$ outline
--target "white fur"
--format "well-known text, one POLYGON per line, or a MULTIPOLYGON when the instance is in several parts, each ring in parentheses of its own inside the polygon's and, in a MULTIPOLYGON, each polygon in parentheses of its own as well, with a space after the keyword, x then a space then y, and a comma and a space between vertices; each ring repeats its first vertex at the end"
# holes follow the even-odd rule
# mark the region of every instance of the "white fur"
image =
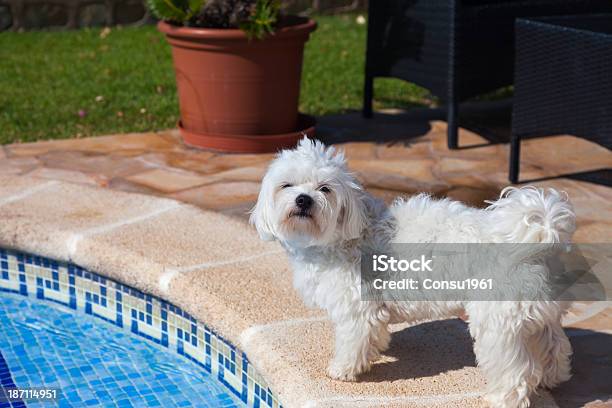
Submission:
MULTIPOLYGON (((547 192, 533 187, 503 189, 499 199, 482 211, 448 199, 437 200, 425 194, 397 201, 389 208, 363 190, 359 183, 347 168, 343 154, 304 138, 295 150, 284 150, 272 163, 264 179, 258 201, 250 218, 263 239, 278 239, 288 252, 294 271, 294 286, 309 306, 324 308, 335 325, 335 355, 328 368, 328 375, 334 379, 353 381, 371 365, 389 345, 389 322, 413 322, 454 317, 461 313, 469 314, 469 325, 478 364, 487 379, 487 397, 493 407, 529 407, 529 396, 538 386, 553 387, 570 378, 571 346, 561 327, 562 304, 551 301, 439 301, 421 302, 399 301, 362 301, 360 290, 360 256, 364 248, 384 249, 389 243, 473 243, 522 242, 545 243, 569 242, 575 227, 575 217, 568 199, 552 189, 547 192), (296 196, 307 193, 315 200, 310 217, 294 217, 296 196), (323 185, 331 191, 321 191, 323 185)), ((533 274, 545 273, 544 268, 534 268, 533 274)))

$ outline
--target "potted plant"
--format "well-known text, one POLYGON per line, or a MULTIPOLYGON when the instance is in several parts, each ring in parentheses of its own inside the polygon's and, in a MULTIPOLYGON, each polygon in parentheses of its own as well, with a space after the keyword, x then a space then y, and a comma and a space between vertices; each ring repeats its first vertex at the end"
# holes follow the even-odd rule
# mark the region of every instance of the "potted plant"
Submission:
POLYGON ((283 14, 280 10, 280 0, 148 0, 149 9, 160 19, 158 27, 172 47, 181 117, 179 128, 186 144, 221 151, 244 152, 268 152, 293 146, 304 134, 311 136, 314 132, 314 119, 298 113, 299 94, 304 45, 317 24, 312 20, 283 14))

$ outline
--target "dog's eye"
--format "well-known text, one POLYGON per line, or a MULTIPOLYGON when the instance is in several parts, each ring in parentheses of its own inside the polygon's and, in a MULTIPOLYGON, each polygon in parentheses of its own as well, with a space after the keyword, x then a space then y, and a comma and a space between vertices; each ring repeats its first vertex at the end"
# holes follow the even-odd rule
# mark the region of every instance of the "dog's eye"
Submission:
POLYGON ((293 186, 291 185, 293 184, 287 183, 282 184, 280 187, 282 188, 280 189, 285 189, 293 186))
POLYGON ((330 193, 331 191, 329 187, 325 185, 324 185, 320 187, 319 188, 318 190, 324 193, 330 193))

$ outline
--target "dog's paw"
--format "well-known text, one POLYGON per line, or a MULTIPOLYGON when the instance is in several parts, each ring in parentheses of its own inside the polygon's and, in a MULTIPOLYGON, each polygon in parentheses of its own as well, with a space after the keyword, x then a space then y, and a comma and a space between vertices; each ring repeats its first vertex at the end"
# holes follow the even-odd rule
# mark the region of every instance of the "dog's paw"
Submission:
POLYGON ((528 408, 530 405, 530 401, 527 395, 521 392, 511 391, 512 392, 490 393, 485 395, 485 399, 488 403, 491 408, 528 408))
POLYGON ((337 380, 348 382, 352 382, 356 381, 358 372, 353 367, 345 365, 332 362, 328 368, 327 373, 330 378, 337 380))

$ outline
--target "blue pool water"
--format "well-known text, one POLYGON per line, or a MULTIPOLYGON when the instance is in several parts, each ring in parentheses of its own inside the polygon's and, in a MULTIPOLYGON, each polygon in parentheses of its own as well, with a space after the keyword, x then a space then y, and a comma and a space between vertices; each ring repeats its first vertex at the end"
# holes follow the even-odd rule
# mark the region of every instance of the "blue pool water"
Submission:
POLYGON ((191 406, 216 408, 245 407, 244 403, 228 393, 227 389, 200 366, 151 342, 139 338, 126 331, 81 312, 12 294, 0 293, 0 386, 41 387, 58 389, 58 399, 54 403, 30 400, 24 402, 0 403, 0 407, 37 407, 41 406, 80 407, 84 406, 135 407, 184 407, 191 406))

